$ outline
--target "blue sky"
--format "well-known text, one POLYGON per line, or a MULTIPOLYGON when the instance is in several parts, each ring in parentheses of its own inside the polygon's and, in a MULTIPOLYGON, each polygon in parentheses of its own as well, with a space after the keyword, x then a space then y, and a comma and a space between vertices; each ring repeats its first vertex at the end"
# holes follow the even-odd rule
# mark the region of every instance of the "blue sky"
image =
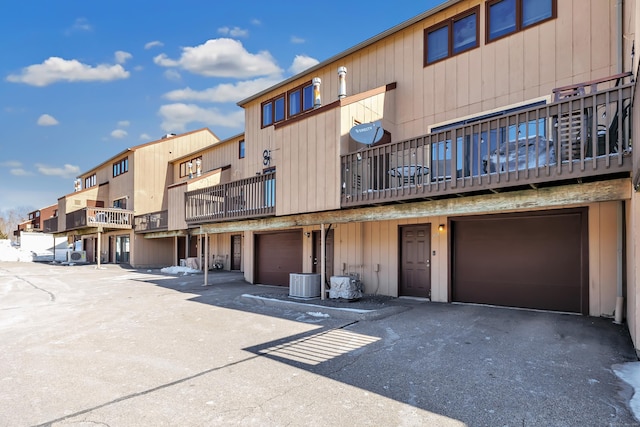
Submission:
POLYGON ((184 0, 180 1, 94 0, 34 0, 4 3, 2 7, 3 24, 0 28, 0 145, 0 212, 15 209, 33 210, 57 203, 58 198, 73 191, 73 178, 127 148, 157 139, 169 132, 179 133, 207 127, 222 139, 244 132, 244 111, 235 103, 440 4, 442 0, 353 1, 349 2, 259 1, 224 1, 184 0))

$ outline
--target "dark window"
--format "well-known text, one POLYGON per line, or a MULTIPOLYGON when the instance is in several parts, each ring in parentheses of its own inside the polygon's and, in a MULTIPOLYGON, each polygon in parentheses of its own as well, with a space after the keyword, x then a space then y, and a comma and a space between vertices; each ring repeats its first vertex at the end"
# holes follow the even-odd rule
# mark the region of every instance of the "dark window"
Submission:
POLYGON ((113 177, 116 177, 127 172, 128 172, 128 157, 125 158, 113 164, 113 177))
POLYGON ((265 127, 270 125, 273 124, 273 102, 269 102, 262 105, 262 126, 265 127))
POLYGON ((314 105, 313 92, 313 86, 311 82, 305 84, 288 92, 288 116, 291 117, 312 109, 314 105))
POLYGON ((284 96, 277 98, 274 102, 275 111, 275 115, 274 122, 278 122, 284 120, 285 118, 285 100, 284 96))
POLYGON ((85 179, 85 189, 96 185, 96 174, 94 174, 90 176, 86 178, 85 179))
POLYGON ((242 140, 240 141, 239 142, 239 158, 241 159, 245 158, 245 142, 246 141, 242 140))
POLYGON ((424 32, 424 64, 425 66, 472 49, 479 46, 478 28, 479 6, 478 6, 428 28, 424 32))
POLYGON ((115 208, 126 209, 127 204, 126 202, 126 198, 122 198, 113 201, 113 207, 115 208))
POLYGON ((262 104, 262 127, 266 127, 285 119, 285 99, 284 94, 271 100, 267 101, 262 104))
POLYGON ((261 104, 261 113, 262 117, 261 125, 263 128, 274 124, 284 120, 289 117, 295 116, 309 110, 313 109, 314 103, 313 86, 311 82, 308 82, 291 90, 284 94, 278 96, 261 104))
POLYGON ((487 42, 490 42, 554 18, 557 16, 557 0, 492 0, 487 3, 487 32, 486 36, 487 42))

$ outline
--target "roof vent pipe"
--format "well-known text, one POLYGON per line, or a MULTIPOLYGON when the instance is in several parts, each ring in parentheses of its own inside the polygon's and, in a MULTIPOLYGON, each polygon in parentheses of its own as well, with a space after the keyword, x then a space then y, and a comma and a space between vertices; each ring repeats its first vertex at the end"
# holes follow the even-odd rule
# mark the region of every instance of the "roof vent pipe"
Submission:
POLYGON ((346 67, 342 66, 338 68, 339 86, 339 91, 338 95, 339 99, 346 97, 346 77, 347 71, 346 67))
POLYGON ((314 108, 320 107, 322 105, 321 98, 320 88, 321 84, 321 80, 318 76, 312 79, 313 86, 314 108))

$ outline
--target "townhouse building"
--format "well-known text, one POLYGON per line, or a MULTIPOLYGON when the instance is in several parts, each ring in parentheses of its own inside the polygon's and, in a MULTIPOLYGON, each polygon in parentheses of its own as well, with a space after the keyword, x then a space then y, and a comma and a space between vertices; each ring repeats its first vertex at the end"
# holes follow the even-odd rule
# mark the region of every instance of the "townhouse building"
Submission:
POLYGON ((222 141, 205 129, 128 149, 81 175, 82 188, 58 200, 58 217, 47 225, 82 242, 88 256, 99 262, 125 262, 137 267, 176 265, 183 260, 206 271, 214 267, 241 271, 250 283, 289 286, 291 273, 318 273, 325 288, 331 276, 358 275, 366 293, 425 298, 438 302, 486 304, 610 317, 617 322, 626 321, 636 348, 640 339, 638 285, 640 226, 640 155, 631 143, 639 122, 634 106, 638 64, 634 51, 638 13, 635 0, 450 0, 238 103, 245 111, 245 132, 222 141))
POLYGON ((637 14, 634 0, 450 0, 238 103, 245 111, 245 133, 222 144, 195 151, 173 162, 174 176, 185 160, 208 161, 207 176, 173 181, 168 189, 167 229, 143 232, 146 240, 173 240, 174 261, 187 254, 188 241, 198 240, 196 255, 205 269, 221 257, 225 269, 241 269, 249 282, 288 286, 290 273, 320 273, 324 285, 330 276, 357 274, 368 293, 429 298, 433 301, 488 304, 610 317, 617 322, 627 320, 633 341, 638 344, 637 243, 639 238, 638 153, 632 150, 632 137, 638 126, 634 109, 637 61, 634 55, 637 14))
POLYGON ((57 216, 57 204, 48 206, 29 212, 26 219, 20 223, 14 233, 14 235, 19 237, 21 231, 32 232, 42 232, 44 229, 44 220, 57 216))
POLYGON ((158 140, 127 149, 80 175, 75 183, 75 191, 58 199, 56 217, 45 220, 44 230, 57 236, 66 235, 78 253, 78 259, 99 263, 106 262, 127 264, 141 268, 155 267, 170 265, 173 260, 173 247, 170 242, 158 240, 147 240, 134 234, 134 216, 152 215, 167 208, 167 185, 173 181, 173 170, 167 165, 174 159, 212 144, 219 139, 208 129, 201 129, 179 135, 168 134, 158 140))

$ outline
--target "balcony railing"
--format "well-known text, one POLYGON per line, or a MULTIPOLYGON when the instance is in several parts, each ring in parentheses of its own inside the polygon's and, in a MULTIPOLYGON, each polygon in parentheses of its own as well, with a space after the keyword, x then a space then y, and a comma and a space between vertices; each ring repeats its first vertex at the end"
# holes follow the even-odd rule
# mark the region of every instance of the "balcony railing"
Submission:
POLYGON ((161 211, 137 216, 134 219, 134 228, 137 233, 141 233, 159 231, 166 231, 168 228, 168 210, 161 211))
POLYGON ((131 229, 133 222, 133 211, 116 208, 106 208, 89 207, 66 214, 66 230, 71 230, 88 227, 100 227, 108 229, 131 229))
POLYGON ((611 88, 513 112, 496 113, 472 122, 460 123, 414 139, 364 149, 341 156, 342 184, 341 203, 343 207, 434 197, 483 191, 498 191, 506 187, 529 186, 549 182, 628 173, 632 167, 631 151, 632 83, 611 88))
POLYGON ((190 191, 185 193, 186 213, 186 220, 188 224, 194 224, 207 222, 270 216, 275 214, 276 178, 276 172, 265 174, 232 182, 190 191))
POLYGON ((58 217, 51 217, 53 218, 45 219, 43 222, 43 232, 48 233, 53 233, 58 231, 58 217))

